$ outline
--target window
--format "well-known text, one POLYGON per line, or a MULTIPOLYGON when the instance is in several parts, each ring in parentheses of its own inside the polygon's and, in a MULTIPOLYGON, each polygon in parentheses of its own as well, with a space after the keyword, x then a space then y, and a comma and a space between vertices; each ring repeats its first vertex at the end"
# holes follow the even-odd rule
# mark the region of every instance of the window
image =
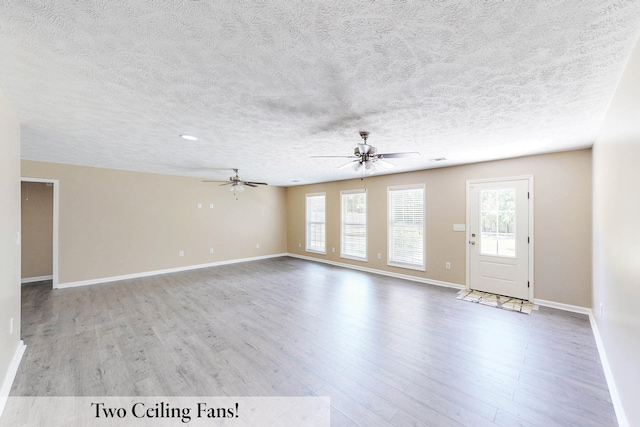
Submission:
POLYGON ((367 194, 365 190, 358 190, 354 191, 345 191, 341 192, 341 257, 349 258, 353 258, 366 261, 367 257, 367 194))
POLYGON ((415 186, 388 187, 388 264, 394 266, 421 270, 425 267, 424 244, 424 185, 413 185, 415 186))
POLYGON ((316 194, 306 194, 306 250, 309 251, 322 253, 326 253, 325 222, 325 193, 320 193, 316 194))
POLYGON ((484 255, 516 257, 516 192, 515 188, 509 188, 507 189, 481 190, 480 194, 481 204, 481 227, 480 252, 484 255))

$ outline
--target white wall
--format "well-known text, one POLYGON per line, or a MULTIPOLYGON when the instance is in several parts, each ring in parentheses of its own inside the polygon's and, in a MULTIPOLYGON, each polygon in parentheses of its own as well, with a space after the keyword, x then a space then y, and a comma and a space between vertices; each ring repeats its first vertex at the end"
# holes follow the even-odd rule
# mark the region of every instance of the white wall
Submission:
POLYGON ((640 43, 634 50, 612 101, 593 148, 593 311, 623 410, 629 425, 640 427, 640 186, 640 43), (599 315, 601 303, 603 308, 603 315, 599 315))
POLYGON ((20 125, 3 92, 0 89, 0 382, 0 414, 3 408, 8 389, 13 378, 12 367, 12 361, 20 348, 20 321, 21 303, 20 272, 21 266, 20 247, 17 241, 17 235, 20 231, 20 125), (9 332, 10 319, 13 319, 13 333, 9 332))

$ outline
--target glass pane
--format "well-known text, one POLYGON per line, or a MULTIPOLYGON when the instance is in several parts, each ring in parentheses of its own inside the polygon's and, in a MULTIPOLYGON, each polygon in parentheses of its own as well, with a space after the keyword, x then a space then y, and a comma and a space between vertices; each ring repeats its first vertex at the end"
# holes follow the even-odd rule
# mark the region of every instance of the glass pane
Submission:
POLYGON ((481 190, 481 208, 482 212, 495 211, 497 207, 497 195, 495 190, 481 190))
POLYGON ((515 257, 515 234, 499 234, 498 241, 498 255, 505 256, 515 257))
POLYGON ((497 191, 498 203, 498 210, 503 211, 515 211, 515 189, 505 189, 497 191))
POLYGON ((481 253, 485 255, 498 255, 498 243, 497 234, 493 233, 484 233, 484 231, 481 235, 481 253))
POLYGON ((481 190, 480 194, 481 202, 481 228, 480 253, 484 255, 493 255, 515 257, 516 237, 516 228, 515 205, 516 193, 514 188, 509 189, 481 190))

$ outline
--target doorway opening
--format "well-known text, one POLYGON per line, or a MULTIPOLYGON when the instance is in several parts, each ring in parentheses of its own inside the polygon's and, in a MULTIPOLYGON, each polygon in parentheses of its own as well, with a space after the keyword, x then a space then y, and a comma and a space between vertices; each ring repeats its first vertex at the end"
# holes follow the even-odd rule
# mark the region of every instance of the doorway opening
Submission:
POLYGON ((60 184, 57 179, 27 178, 20 178, 22 189, 22 224, 21 228, 22 242, 22 261, 23 265, 22 278, 22 283, 26 283, 45 280, 51 280, 53 289, 58 289, 58 220, 60 184), (32 249, 41 253, 28 255, 28 259, 25 258, 25 244, 32 249))

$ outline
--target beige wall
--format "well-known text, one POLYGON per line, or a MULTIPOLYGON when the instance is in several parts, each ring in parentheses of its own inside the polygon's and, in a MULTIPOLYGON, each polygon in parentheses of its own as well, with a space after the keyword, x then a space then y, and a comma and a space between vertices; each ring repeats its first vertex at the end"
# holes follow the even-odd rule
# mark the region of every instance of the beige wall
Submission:
POLYGON ((286 189, 277 187, 250 188, 236 197, 225 187, 191 178, 131 172, 22 160, 22 177, 54 179, 59 180, 59 285, 67 283, 245 258, 264 256, 286 252, 286 222, 285 211, 286 189), (214 254, 209 254, 209 248, 214 248, 214 254), (184 251, 184 257, 179 257, 179 251, 184 251))
POLYGON ((584 307, 591 307, 591 149, 567 152, 407 173, 375 177, 287 188, 288 239, 287 243, 289 252, 302 255, 434 280, 464 285, 466 278, 466 244, 465 233, 452 231, 453 223, 466 223, 466 181, 472 179, 534 175, 535 257, 535 298, 584 307), (422 272, 386 266, 386 192, 387 186, 425 183, 426 211, 426 271, 422 272), (368 263, 339 258, 340 236, 340 191, 366 187, 368 192, 368 263), (327 255, 321 255, 305 252, 305 193, 327 192, 327 255), (447 261, 451 263, 451 270, 444 269, 447 261), (377 253, 381 253, 383 260, 377 260, 377 253), (330 252, 333 246, 337 252, 330 252))
POLYGON ((18 234, 20 230, 20 124, 13 112, 3 92, 0 91, 0 240, 0 386, 6 380, 11 362, 19 346, 20 340, 21 307, 20 280, 20 247, 18 243, 18 234), (9 320, 13 319, 14 325, 13 334, 9 333, 9 320))
POLYGON ((593 180, 594 197, 593 210, 593 309, 600 334, 626 416, 630 426, 640 426, 640 327, 640 214, 640 194, 638 188, 640 180, 640 45, 638 44, 633 53, 608 111, 593 148, 594 163, 593 180), (603 316, 600 315, 600 303, 603 307, 603 316))
POLYGON ((21 275, 23 279, 43 277, 52 275, 53 257, 53 186, 40 182, 22 182, 21 191, 22 253, 22 262, 21 275))

